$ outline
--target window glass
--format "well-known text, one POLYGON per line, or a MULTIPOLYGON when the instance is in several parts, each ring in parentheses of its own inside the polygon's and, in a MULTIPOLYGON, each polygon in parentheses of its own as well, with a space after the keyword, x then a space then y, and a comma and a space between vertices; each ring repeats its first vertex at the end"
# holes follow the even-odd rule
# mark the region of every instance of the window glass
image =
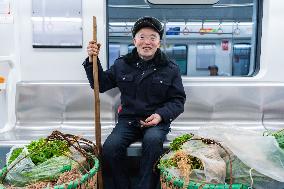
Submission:
POLYGON ((188 74, 187 73, 187 46, 182 44, 169 44, 171 45, 164 46, 162 45, 161 47, 170 59, 172 60, 179 66, 181 74, 184 75, 188 74))
POLYGON ((240 43, 238 44, 234 44, 233 49, 233 59, 232 74, 236 76, 247 75, 249 74, 250 56, 251 52, 251 45, 249 44, 244 43, 240 43))
POLYGON ((113 65, 115 60, 120 56, 120 44, 109 44, 109 61, 108 59, 109 63, 109 66, 113 65))
POLYGON ((199 43, 197 44, 196 59, 196 69, 209 69, 207 68, 211 65, 215 65, 215 57, 216 53, 215 48, 216 50, 216 46, 213 42, 212 44, 208 43, 199 43))
POLYGON ((135 21, 139 18, 145 16, 152 16, 158 18, 164 26, 165 30, 164 36, 161 42, 161 50, 165 52, 170 58, 174 60, 181 70, 182 75, 191 77, 210 76, 208 66, 213 65, 218 66, 218 76, 252 76, 256 74, 256 69, 258 65, 259 50, 256 44, 259 44, 260 40, 258 35, 258 24, 260 21, 258 17, 260 10, 259 0, 219 0, 218 3, 211 5, 169 5, 149 4, 144 0, 108 0, 107 4, 108 20, 107 18, 108 31, 107 42, 108 40, 109 67, 113 62, 114 58, 130 52, 134 48, 132 40, 131 29, 135 21))

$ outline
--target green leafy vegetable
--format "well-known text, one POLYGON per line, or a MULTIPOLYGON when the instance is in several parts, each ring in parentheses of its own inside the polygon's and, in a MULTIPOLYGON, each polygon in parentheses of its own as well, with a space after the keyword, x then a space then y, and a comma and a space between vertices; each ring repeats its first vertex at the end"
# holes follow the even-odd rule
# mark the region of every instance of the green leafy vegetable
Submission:
MULTIPOLYGON (((182 146, 185 142, 189 141, 193 136, 193 134, 185 134, 175 138, 170 144, 170 148, 173 152, 174 150, 174 156, 170 158, 160 160, 159 165, 157 166, 167 168, 174 167, 178 167, 178 162, 182 161, 178 154, 180 154, 182 146)), ((186 159, 188 159, 188 164, 190 165, 191 169, 203 169, 203 167, 202 163, 198 158, 188 155, 187 155, 186 159)))
POLYGON ((281 130, 273 132, 269 131, 268 131, 263 134, 266 136, 274 136, 279 145, 280 148, 284 150, 284 129, 281 130))
MULTIPOLYGON (((167 168, 176 167, 177 169, 178 165, 178 161, 179 162, 181 161, 180 157, 177 156, 177 154, 174 154, 174 156, 170 158, 161 160, 160 161, 158 166, 160 167, 167 168)), ((190 164, 191 170, 194 169, 198 169, 203 170, 204 168, 202 163, 200 159, 197 158, 190 155, 187 155, 188 162, 189 166, 190 164)))
POLYGON ((19 156, 23 149, 24 148, 17 148, 15 149, 14 149, 12 153, 8 162, 8 164, 10 164, 19 156))
POLYGON ((177 167, 177 162, 175 162, 173 158, 168 158, 170 159, 166 159, 160 160, 158 167, 159 165, 159 167, 168 168, 173 167, 177 167))
MULTIPOLYGON (((64 155, 69 152, 69 147, 66 141, 57 140, 49 141, 45 141, 47 140, 42 138, 36 141, 32 141, 27 147, 28 151, 29 151, 31 160, 37 165, 44 162, 49 159, 53 157, 58 157, 64 155)), ((9 163, 13 162, 19 155, 22 151, 23 148, 19 148, 14 150, 13 150, 12 154, 9 160, 9 163)))
POLYGON ((191 134, 186 134, 182 135, 174 139, 170 144, 170 149, 174 151, 176 151, 180 149, 181 149, 182 144, 186 142, 191 139, 193 135, 191 134))

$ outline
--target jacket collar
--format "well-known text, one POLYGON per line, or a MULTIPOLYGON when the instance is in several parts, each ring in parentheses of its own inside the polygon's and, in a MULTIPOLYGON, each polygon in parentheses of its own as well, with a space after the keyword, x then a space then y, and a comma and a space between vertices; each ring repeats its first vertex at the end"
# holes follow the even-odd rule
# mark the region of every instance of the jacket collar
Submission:
MULTIPOLYGON (((169 61, 170 61, 166 54, 161 51, 160 48, 158 48, 155 54, 153 59, 149 60, 150 61, 157 66, 164 66, 168 65, 169 61)), ((127 54, 124 56, 123 57, 124 61, 128 64, 135 64, 140 61, 141 61, 141 59, 138 54, 136 46, 132 51, 132 52, 127 54)))

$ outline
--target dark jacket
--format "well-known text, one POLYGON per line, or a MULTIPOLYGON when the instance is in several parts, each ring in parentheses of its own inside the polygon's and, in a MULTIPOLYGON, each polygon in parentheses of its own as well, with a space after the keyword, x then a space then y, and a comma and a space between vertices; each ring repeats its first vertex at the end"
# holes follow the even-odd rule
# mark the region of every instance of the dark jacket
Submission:
MULTIPOLYGON (((134 118, 145 118, 154 113, 156 113, 160 115, 165 123, 169 123, 179 116, 184 110, 184 105, 186 98, 179 69, 177 65, 167 58, 165 54, 158 49, 153 59, 146 62, 141 60, 138 55, 136 47, 132 52, 124 56, 117 59, 110 69, 103 71, 101 64, 98 62, 100 92, 104 92, 117 86, 121 92, 121 100, 122 110, 119 114, 119 117, 134 118)), ((93 65, 89 63, 87 58, 83 64, 89 81, 92 88, 93 88, 93 74, 92 70, 93 65)))

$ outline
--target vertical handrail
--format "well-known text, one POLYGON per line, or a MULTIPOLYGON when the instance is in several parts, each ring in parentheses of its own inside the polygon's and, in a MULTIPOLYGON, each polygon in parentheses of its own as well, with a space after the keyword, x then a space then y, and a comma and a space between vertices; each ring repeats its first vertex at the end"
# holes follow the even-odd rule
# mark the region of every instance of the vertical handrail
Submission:
POLYGON ((5 94, 2 94, 3 95, 5 96, 4 104, 5 104, 3 108, 2 106, 0 111, 3 111, 4 109, 3 115, 6 118, 3 123, 1 122, 0 124, 5 124, 3 125, 5 126, 0 128, 0 133, 4 132, 11 129, 12 128, 14 123, 15 123, 13 118, 14 114, 13 109, 14 107, 11 105, 13 104, 15 99, 13 98, 15 94, 13 79, 11 81, 11 74, 12 72, 15 73, 15 67, 16 69, 15 62, 15 55, 13 54, 11 54, 7 56, 0 56, 0 65, 5 64, 7 64, 8 65, 10 70, 9 70, 5 79, 4 83, 0 83, 0 89, 1 93, 4 91, 5 94))
POLYGON ((15 63, 14 58, 14 56, 10 55, 11 56, 0 56, 0 63, 3 62, 7 62, 11 69, 12 68, 14 67, 14 61, 15 63))

